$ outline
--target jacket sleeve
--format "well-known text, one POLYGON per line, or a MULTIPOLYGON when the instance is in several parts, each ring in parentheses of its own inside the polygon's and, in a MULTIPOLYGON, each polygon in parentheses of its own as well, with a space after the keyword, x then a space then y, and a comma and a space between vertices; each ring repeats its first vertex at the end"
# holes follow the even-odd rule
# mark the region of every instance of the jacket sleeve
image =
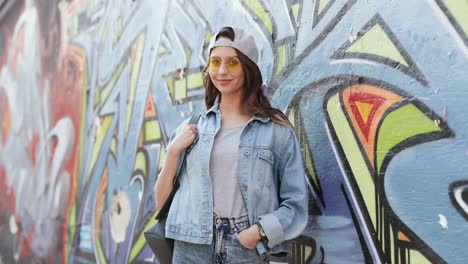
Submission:
MULTIPOLYGON (((167 157, 167 146, 173 141, 176 136, 181 130, 184 127, 189 123, 190 119, 191 118, 187 118, 172 132, 168 141, 165 145, 164 150, 164 159, 167 157)), ((180 168, 182 160, 180 159, 180 155, 179 157, 178 164, 178 168, 180 168)), ((164 162, 164 160, 162 161, 164 162)))
POLYGON ((261 216, 259 221, 263 228, 268 239, 268 247, 272 248, 281 243, 287 240, 293 239, 300 235, 306 226, 308 221, 308 192, 300 146, 293 130, 289 128, 289 135, 282 152, 283 154, 279 160, 278 171, 279 183, 279 193, 280 203, 278 209, 268 214, 261 216))
POLYGON ((189 123, 190 119, 191 118, 188 118, 184 120, 171 134, 168 141, 165 145, 164 153, 167 154, 167 146, 173 141, 176 136, 181 130, 184 127, 189 123))

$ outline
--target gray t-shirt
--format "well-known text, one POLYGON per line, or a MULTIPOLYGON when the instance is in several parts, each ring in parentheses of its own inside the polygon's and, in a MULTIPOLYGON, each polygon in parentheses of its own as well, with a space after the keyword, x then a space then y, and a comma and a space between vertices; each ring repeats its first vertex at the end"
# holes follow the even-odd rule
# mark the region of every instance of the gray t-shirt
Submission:
POLYGON ((213 189, 214 213, 219 217, 237 217, 247 215, 247 212, 244 201, 241 194, 239 182, 237 174, 238 154, 240 135, 244 126, 243 124, 242 126, 230 128, 221 128, 216 135, 214 142, 210 160, 210 173, 213 189))

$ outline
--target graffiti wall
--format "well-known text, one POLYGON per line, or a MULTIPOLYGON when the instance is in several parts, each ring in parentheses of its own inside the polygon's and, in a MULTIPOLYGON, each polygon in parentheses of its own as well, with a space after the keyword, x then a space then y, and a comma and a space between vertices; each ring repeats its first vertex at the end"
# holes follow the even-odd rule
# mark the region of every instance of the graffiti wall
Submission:
POLYGON ((227 24, 247 29, 254 34, 261 53, 261 68, 273 104, 285 112, 294 125, 302 147, 311 200, 309 224, 301 236, 291 243, 290 256, 276 261, 294 263, 463 263, 468 257, 465 238, 468 231, 468 20, 468 2, 460 0, 395 1, 381 0, 174 0, 47 0, 3 0, 0 6, 0 263, 155 263, 142 234, 152 224, 155 213, 153 187, 164 156, 164 148, 170 134, 190 114, 204 112, 202 73, 209 39, 216 30, 227 24))

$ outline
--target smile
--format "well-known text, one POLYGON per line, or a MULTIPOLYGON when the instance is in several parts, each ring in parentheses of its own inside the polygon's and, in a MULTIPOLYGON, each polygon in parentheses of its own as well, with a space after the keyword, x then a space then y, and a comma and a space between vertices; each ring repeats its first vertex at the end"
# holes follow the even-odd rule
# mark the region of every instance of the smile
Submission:
POLYGON ((233 80, 216 80, 220 83, 218 84, 225 85, 231 82, 233 80))

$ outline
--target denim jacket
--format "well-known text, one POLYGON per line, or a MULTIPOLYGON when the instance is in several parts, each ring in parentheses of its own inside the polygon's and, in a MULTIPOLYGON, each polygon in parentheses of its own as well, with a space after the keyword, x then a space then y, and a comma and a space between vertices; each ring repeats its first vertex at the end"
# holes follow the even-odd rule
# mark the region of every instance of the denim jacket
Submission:
MULTIPOLYGON (((274 254, 288 251, 288 240, 299 236, 307 224, 308 216, 308 194, 300 146, 292 128, 280 125, 267 118, 253 116, 248 122, 241 133, 240 138, 237 174, 241 191, 248 213, 250 225, 260 221, 268 240, 268 245, 258 242, 256 248, 259 254, 274 254)), ((220 127, 220 114, 217 103, 211 109, 201 115, 198 124, 198 137, 194 142, 193 147, 186 157, 186 165, 181 175, 180 186, 174 197, 166 222, 166 237, 193 243, 204 244, 211 244, 213 239, 213 203, 212 186, 209 170, 210 156, 215 136, 220 127)), ((177 132, 189 122, 188 118, 176 130, 171 136, 170 141, 174 138, 177 132)))

